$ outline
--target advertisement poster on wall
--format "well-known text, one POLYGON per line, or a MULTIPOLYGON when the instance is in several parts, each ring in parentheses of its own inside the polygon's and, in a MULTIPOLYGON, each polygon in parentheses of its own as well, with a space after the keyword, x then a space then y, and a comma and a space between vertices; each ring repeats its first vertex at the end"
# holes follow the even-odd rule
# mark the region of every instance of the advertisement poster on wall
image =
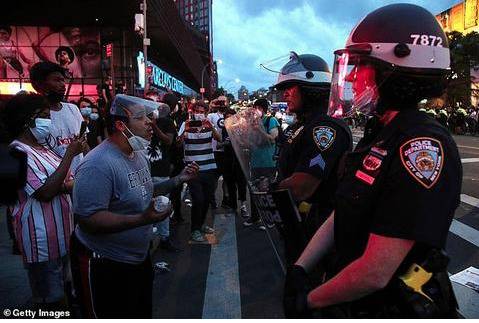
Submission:
POLYGON ((48 61, 60 64, 67 70, 67 74, 70 78, 81 79, 81 83, 91 84, 96 83, 101 76, 101 58, 100 35, 99 30, 94 28, 87 28, 69 27, 59 28, 24 26, 8 26, 2 25, 0 29, 0 80, 9 81, 29 79, 29 68, 38 61, 48 61))

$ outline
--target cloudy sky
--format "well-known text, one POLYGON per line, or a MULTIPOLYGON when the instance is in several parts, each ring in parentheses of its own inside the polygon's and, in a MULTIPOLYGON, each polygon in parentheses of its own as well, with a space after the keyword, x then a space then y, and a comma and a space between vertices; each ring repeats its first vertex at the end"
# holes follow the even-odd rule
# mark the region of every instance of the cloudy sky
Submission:
MULTIPOLYGON (((424 7, 435 14, 447 9, 461 0, 404 0, 400 1, 386 0, 213 0, 213 30, 214 52, 215 59, 220 59, 223 63, 218 65, 219 77, 219 84, 236 95, 237 89, 244 84, 250 91, 263 87, 267 87, 273 84, 277 75, 259 67, 259 63, 264 63, 288 54, 292 49, 299 54, 311 53, 319 55, 331 65, 333 57, 332 53, 335 49, 342 48, 350 31, 361 18, 369 12, 386 4, 401 2, 415 3, 424 7)), ((270 66, 280 65, 283 61, 279 61, 270 66)))

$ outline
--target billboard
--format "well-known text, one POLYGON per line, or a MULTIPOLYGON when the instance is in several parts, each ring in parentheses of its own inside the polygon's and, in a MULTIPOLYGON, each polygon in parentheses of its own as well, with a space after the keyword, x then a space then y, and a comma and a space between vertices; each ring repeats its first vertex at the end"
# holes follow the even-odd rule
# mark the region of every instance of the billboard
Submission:
POLYGON ((98 28, 70 27, 58 28, 26 26, 0 26, 0 81, 15 82, 29 80, 29 68, 34 64, 40 61, 49 61, 57 63, 66 68, 68 77, 74 79, 74 83, 91 84, 97 84, 101 76, 101 57, 100 34, 98 28))

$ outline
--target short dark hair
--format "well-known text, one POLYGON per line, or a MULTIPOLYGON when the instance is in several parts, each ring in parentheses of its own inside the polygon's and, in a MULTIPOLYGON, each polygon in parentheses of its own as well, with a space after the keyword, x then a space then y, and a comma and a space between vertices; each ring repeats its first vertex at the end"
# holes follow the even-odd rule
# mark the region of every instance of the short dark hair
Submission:
POLYGON ((58 64, 47 61, 44 61, 34 64, 30 70, 30 79, 32 83, 38 83, 46 80, 46 79, 49 75, 53 73, 58 72, 65 76, 65 69, 63 68, 58 64))
POLYGON ((169 106, 171 111, 173 111, 175 107, 178 103, 178 98, 175 94, 171 93, 165 93, 161 101, 169 106))
POLYGON ((202 108, 206 110, 204 111, 208 111, 209 108, 207 104, 203 101, 197 101, 192 105, 192 109, 194 110, 198 108, 202 108))
POLYGON ((89 99, 85 97, 83 97, 79 99, 76 103, 77 106, 79 107, 81 103, 81 102, 85 102, 90 104, 92 106, 94 105, 92 101, 89 99))
POLYGON ((11 98, 5 105, 0 112, 2 124, 8 141, 10 142, 22 134, 25 130, 34 125, 31 123, 37 114, 43 110, 49 108, 49 103, 43 96, 32 93, 19 93, 11 98))
POLYGON ((10 26, 4 25, 0 25, 0 30, 4 30, 7 31, 7 32, 10 36, 12 33, 12 28, 10 26))
POLYGON ((253 106, 257 106, 261 108, 261 109, 265 111, 267 110, 269 106, 269 102, 264 98, 260 98, 255 101, 254 100, 253 106))

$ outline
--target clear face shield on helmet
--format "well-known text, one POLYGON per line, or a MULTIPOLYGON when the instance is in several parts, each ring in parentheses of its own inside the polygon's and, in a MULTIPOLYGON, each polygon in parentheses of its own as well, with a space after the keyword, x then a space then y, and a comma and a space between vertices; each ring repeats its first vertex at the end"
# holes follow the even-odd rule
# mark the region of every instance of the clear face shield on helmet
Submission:
POLYGON ((275 88, 281 91, 283 90, 292 84, 302 83, 306 84, 316 82, 329 82, 330 78, 330 74, 311 70, 306 66, 302 59, 303 56, 298 55, 296 52, 292 51, 289 54, 278 57, 267 62, 261 63, 260 67, 270 72, 277 74, 277 78, 275 88))
POLYGON ((376 111, 379 95, 379 90, 380 84, 377 83, 376 76, 376 69, 366 57, 367 56, 345 50, 336 51, 334 64, 328 113, 331 116, 337 118, 348 118, 357 113, 362 113, 366 115, 370 115, 376 111))

